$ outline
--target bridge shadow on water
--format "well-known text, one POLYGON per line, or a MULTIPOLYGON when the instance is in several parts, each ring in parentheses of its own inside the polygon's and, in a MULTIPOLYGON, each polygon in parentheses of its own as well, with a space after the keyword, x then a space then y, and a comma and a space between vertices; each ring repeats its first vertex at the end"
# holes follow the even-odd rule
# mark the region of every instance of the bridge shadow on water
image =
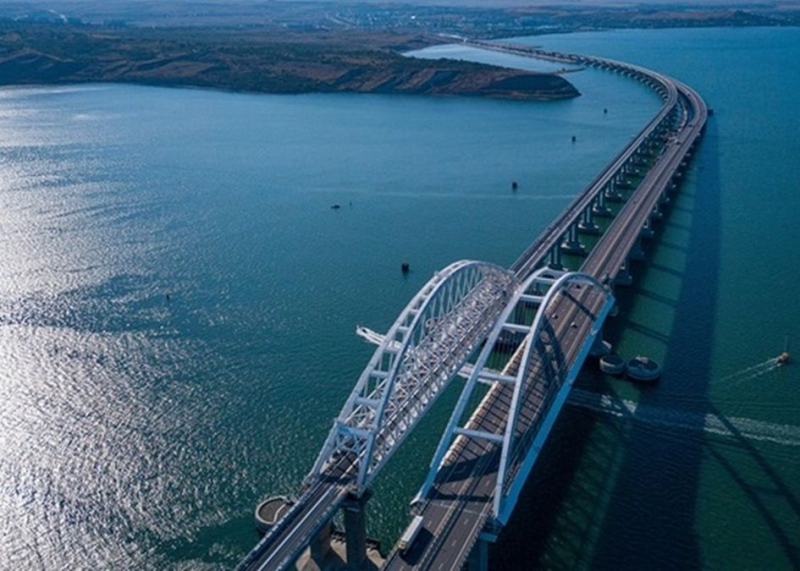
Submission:
MULTIPOLYGON (((695 529, 695 520, 701 464, 707 454, 703 426, 697 426, 686 439, 686 428, 652 427, 566 406, 520 499, 514 515, 490 553, 490 568, 499 570, 548 569, 702 569, 702 555, 695 529)), ((626 328, 663 347, 665 376, 659 387, 643 388, 638 403, 657 406, 660 393, 668 398, 670 391, 692 394, 692 418, 701 425, 705 414, 714 412, 707 395, 711 375, 720 252, 720 188, 717 132, 712 119, 691 169, 697 183, 683 185, 673 200, 674 204, 652 241, 644 245, 649 259, 662 247, 680 251, 684 264, 642 262, 634 266, 635 286, 627 290, 617 289, 620 317, 610 321, 604 336, 616 346, 626 328), (639 294, 668 308, 673 322, 634 323, 628 316, 639 294), (641 285, 648 272, 665 273, 680 282, 677 300, 659 292, 646 291, 641 285), (663 225, 689 236, 686 248, 674 244, 674 238, 665 237, 663 225), (680 219, 670 222, 677 213, 680 219)), ((588 367, 581 380, 593 391, 613 395, 613 386, 588 367)))
POLYGON ((746 453, 748 458, 754 461, 758 468, 758 472, 767 485, 753 483, 751 479, 742 475, 736 465, 728 459, 723 449, 713 442, 708 442, 705 447, 708 457, 717 463, 741 490, 744 495, 764 522, 777 542, 792 569, 800 569, 800 544, 797 527, 788 527, 775 512, 775 497, 780 498, 794 516, 796 522, 800 523, 800 501, 797 494, 765 457, 729 418, 722 414, 713 405, 709 407, 710 413, 728 432, 733 440, 733 445, 740 451, 746 453))

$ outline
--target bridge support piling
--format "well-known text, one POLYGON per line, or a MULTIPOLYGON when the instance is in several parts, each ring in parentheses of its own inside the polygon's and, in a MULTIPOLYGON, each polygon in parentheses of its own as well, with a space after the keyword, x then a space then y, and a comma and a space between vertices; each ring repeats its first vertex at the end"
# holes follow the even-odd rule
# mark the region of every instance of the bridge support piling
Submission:
POLYGON ((468 571, 488 571, 488 553, 489 541, 482 534, 477 541, 471 551, 468 560, 468 571))
POLYGON ((649 219, 648 220, 643 227, 640 235, 642 239, 652 239, 655 234, 651 226, 649 219))
POLYGON ((598 196, 594 203, 592 207, 592 214, 597 217, 604 218, 610 218, 614 216, 611 211, 606 204, 604 197, 604 192, 601 192, 598 196))
POLYGON ((660 209, 658 205, 656 205, 653 210, 651 214, 651 220, 658 221, 659 221, 663 219, 663 214, 660 209))
MULTIPOLYGON (((590 350, 590 356, 597 358, 602 357, 611 353, 612 346, 609 342, 603 340, 603 330, 602 325, 595 339, 590 350)), ((614 309, 618 306, 614 305, 614 309)))
POLYGON ((613 183, 608 185, 603 193, 604 197, 607 202, 620 203, 624 201, 624 199, 619 189, 621 188, 625 188, 626 184, 626 179, 620 178, 613 183))
POLYGON ((370 495, 366 493, 359 498, 354 497, 347 500, 343 505, 344 514, 346 553, 347 569, 353 571, 361 571, 365 569, 368 561, 366 539, 366 504, 370 495))
POLYGON ((578 225, 578 231, 583 234, 592 235, 600 235, 600 229, 594 220, 591 208, 587 208, 583 213, 581 219, 578 225))
POLYGON ((312 540, 310 544, 310 558, 308 562, 304 567, 304 571, 319 571, 325 568, 325 561, 331 549, 331 541, 332 525, 329 521, 322 529, 312 540))
POLYGON ((573 224, 569 228, 560 247, 563 252, 570 255, 581 255, 585 253, 585 246, 580 242, 578 234, 578 226, 573 224))
POLYGON ((561 270, 563 269, 560 246, 557 244, 549 251, 549 259, 548 266, 552 269, 557 270, 561 270))
POLYGON ((642 240, 641 235, 636 241, 633 246, 629 254, 629 260, 634 261, 639 261, 644 260, 645 256, 644 251, 642 245, 642 240))
POLYGON ((616 277, 614 281, 615 285, 622 286, 628 286, 632 285, 633 280, 629 270, 630 261, 626 261, 620 270, 616 277))

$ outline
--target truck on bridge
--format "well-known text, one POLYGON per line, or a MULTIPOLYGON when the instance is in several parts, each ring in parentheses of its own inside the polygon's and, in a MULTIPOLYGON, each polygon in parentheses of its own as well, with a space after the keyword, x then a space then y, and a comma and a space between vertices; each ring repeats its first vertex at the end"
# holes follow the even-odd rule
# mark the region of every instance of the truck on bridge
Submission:
POLYGON ((397 550, 402 553, 406 552, 414 542, 423 526, 423 516, 417 515, 413 517, 411 522, 404 532, 397 544, 397 550))

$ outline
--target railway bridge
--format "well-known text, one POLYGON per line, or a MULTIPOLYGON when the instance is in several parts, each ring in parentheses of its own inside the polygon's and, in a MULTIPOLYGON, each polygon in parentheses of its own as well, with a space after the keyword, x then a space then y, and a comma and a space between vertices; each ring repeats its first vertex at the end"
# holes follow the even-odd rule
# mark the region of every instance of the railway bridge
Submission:
POLYGON ((360 334, 378 346, 344 405, 298 495, 239 566, 240 570, 280 570, 292 568, 303 550, 311 545, 312 556, 322 552, 335 513, 344 508, 348 566, 359 569, 365 563, 365 512, 370 486, 384 465, 454 378, 465 378, 462 391, 430 465, 429 474, 412 503, 412 512, 420 517, 419 531, 408 549, 391 551, 384 565, 385 570, 459 570, 467 563, 474 569, 486 569, 487 542, 493 541, 513 512, 523 486, 587 356, 601 347, 602 325, 614 306, 614 289, 631 283, 630 262, 643 256, 642 241, 653 235, 653 225, 681 179, 687 162, 704 129, 709 111, 700 96, 685 84, 643 67, 604 58, 557 53, 514 44, 467 40, 468 45, 522 56, 600 68, 625 75, 652 87, 664 101, 657 114, 536 239, 509 269, 478 261, 459 261, 436 273, 411 300, 385 335, 360 328, 360 334), (566 271, 563 255, 583 257, 578 271, 566 271), (489 385, 477 406, 471 409, 477 387, 489 385))

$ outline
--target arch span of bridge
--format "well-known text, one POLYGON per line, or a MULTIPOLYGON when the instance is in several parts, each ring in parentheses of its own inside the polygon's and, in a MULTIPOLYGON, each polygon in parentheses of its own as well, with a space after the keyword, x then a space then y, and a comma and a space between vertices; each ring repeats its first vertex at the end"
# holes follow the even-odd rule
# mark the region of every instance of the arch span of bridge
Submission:
POLYGON ((349 461, 348 473, 355 477, 350 483, 352 493, 360 497, 371 483, 374 477, 461 368, 485 335, 518 281, 513 273, 497 265, 474 261, 459 261, 438 272, 416 295, 401 313, 379 345, 359 379, 336 420, 307 480, 307 483, 332 471, 344 461, 349 461))
POLYGON ((511 455, 520 455, 525 431, 518 431, 520 411, 526 393, 535 389, 532 372, 536 353, 533 349, 539 343, 558 361, 562 356, 550 335, 545 332, 552 303, 558 295, 564 295, 570 285, 584 286, 596 289, 604 299, 604 304, 596 320, 596 325, 584 341, 583 357, 571 366, 565 381, 569 386, 573 383, 614 302, 614 297, 606 286, 590 275, 579 272, 556 272, 546 267, 535 272, 519 286, 493 327, 468 378, 431 462, 429 474, 412 504, 427 496, 441 468, 448 450, 457 438, 485 439, 500 444, 502 448, 494 498, 493 517, 504 526, 516 503, 520 490, 509 486, 506 478, 511 455), (507 384, 513 387, 509 412, 502 434, 471 429, 472 418, 465 426, 458 426, 478 384, 479 380, 507 384), (504 372, 497 372, 487 368, 487 362, 495 351, 500 337, 505 332, 525 334, 504 372), (527 313, 526 309, 538 306, 531 325, 520 324, 513 316, 527 313), (516 370, 516 374, 508 374, 512 365, 516 370))

